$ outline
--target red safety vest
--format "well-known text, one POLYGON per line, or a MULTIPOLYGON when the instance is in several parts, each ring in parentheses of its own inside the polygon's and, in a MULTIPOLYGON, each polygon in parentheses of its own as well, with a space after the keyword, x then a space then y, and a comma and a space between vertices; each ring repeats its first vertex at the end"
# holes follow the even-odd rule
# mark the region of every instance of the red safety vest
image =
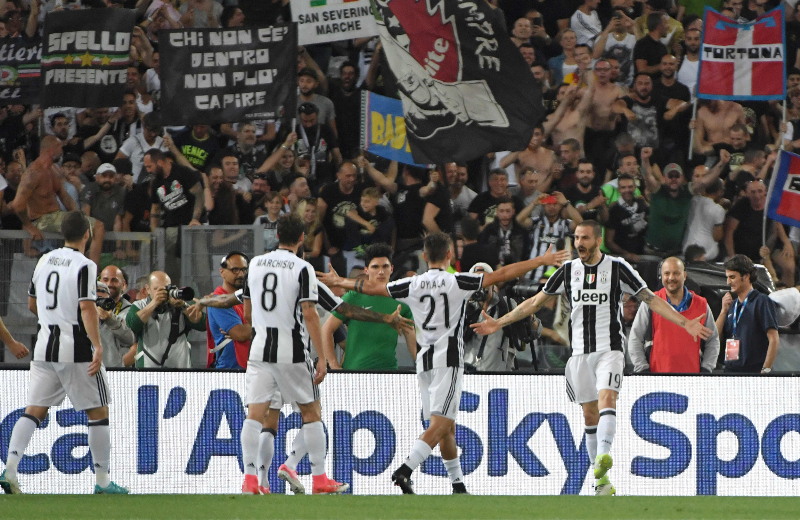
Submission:
MULTIPOLYGON (((701 342, 703 340, 699 337, 695 340, 681 327, 651 311, 651 320, 653 343, 650 358, 650 370, 655 373, 700 373, 701 342)), ((688 309, 680 314, 690 320, 707 314, 707 300, 691 291, 692 300, 688 309)), ((654 293, 663 300, 667 300, 666 289, 662 289, 654 293)))

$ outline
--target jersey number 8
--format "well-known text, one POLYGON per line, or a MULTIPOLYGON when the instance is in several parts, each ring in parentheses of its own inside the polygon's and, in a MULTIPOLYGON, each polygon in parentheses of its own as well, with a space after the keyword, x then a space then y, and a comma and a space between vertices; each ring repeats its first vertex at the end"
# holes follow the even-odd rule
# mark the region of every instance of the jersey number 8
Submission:
POLYGON ((274 273, 267 273, 263 279, 262 288, 263 290, 261 298, 261 303, 264 310, 269 312, 274 310, 277 302, 276 294, 275 292, 277 288, 277 275, 274 273), (269 306, 267 304, 267 295, 269 294, 271 298, 269 306))

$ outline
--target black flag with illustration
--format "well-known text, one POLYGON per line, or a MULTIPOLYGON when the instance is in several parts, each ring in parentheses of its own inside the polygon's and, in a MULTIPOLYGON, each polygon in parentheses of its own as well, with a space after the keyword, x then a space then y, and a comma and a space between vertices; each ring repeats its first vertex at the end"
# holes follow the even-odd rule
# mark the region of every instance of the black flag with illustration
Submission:
POLYGON ((464 162, 493 151, 522 150, 529 144, 534 127, 544 115, 541 99, 541 88, 537 86, 529 67, 499 21, 500 12, 493 9, 483 0, 373 0, 384 53, 393 74, 396 78, 413 157, 416 163, 464 162))
POLYGON ((136 12, 128 9, 92 9, 88 10, 66 10, 50 12, 45 16, 41 66, 41 77, 42 81, 41 102, 43 108, 54 107, 74 107, 81 108, 118 106, 126 89, 127 69, 130 58, 130 47, 131 35, 136 19, 136 12))

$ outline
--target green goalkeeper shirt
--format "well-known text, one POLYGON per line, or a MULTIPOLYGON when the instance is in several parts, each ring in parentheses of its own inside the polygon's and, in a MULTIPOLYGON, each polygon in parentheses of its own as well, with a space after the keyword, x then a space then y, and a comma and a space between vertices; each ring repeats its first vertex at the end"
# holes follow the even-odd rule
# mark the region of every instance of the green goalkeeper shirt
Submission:
MULTIPOLYGON (((398 335, 397 331, 387 324, 366 322, 350 320, 333 310, 334 316, 348 325, 348 331, 343 368, 350 370, 398 370, 396 354, 398 335)), ((344 302, 385 314, 391 314, 401 305, 401 315, 409 319, 413 319, 411 312, 407 305, 401 304, 392 298, 381 296, 372 296, 351 291, 342 296, 344 302)))

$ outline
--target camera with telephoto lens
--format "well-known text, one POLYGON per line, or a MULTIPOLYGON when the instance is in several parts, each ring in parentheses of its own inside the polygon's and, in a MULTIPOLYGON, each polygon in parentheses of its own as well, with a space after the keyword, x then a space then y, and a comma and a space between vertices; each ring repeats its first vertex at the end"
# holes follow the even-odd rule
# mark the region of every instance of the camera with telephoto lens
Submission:
POLYGON ((113 311, 116 306, 116 302, 112 298, 108 297, 98 297, 96 300, 96 306, 108 312, 113 311))
POLYGON ((169 297, 178 300, 187 301, 191 301, 195 295, 194 290, 190 287, 178 287, 174 284, 170 284, 165 287, 169 297))

